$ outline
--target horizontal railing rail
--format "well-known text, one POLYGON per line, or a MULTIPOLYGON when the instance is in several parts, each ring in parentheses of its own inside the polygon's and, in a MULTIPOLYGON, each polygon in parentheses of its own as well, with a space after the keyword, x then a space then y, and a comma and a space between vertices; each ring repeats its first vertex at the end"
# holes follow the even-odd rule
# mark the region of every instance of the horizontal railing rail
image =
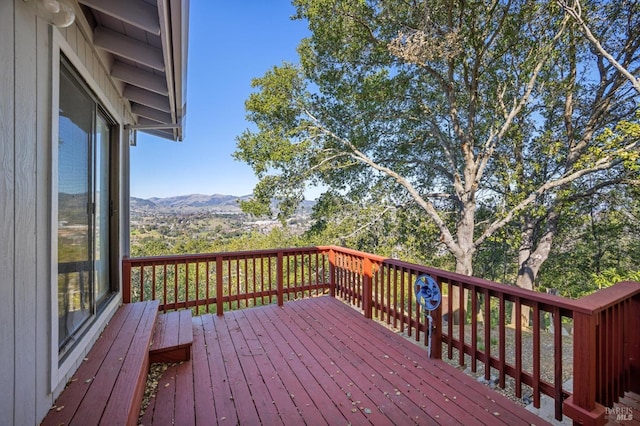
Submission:
POLYGON ((494 380, 504 389, 507 376, 514 380, 516 397, 522 397, 525 384, 530 388, 534 406, 539 407, 542 393, 554 398, 556 419, 562 419, 563 408, 576 421, 597 424, 603 420, 604 405, 611 406, 626 391, 638 392, 640 382, 640 283, 622 283, 582 299, 573 300, 334 246, 305 248, 123 259, 124 301, 159 299, 163 310, 193 308, 197 312, 215 312, 220 315, 226 310, 271 303, 281 304, 286 300, 328 293, 361 310, 366 317, 377 319, 427 345, 428 321, 415 299, 413 285, 420 274, 428 274, 438 283, 443 295, 443 303, 431 313, 431 357, 441 358, 444 350, 448 359, 458 359, 459 366, 468 365, 473 373, 482 365, 485 380, 494 380), (542 357, 552 357, 553 370, 550 375, 540 370, 542 357), (574 377, 573 392, 562 387, 566 375, 574 377), (572 370, 566 372, 564 365, 573 366, 572 370))

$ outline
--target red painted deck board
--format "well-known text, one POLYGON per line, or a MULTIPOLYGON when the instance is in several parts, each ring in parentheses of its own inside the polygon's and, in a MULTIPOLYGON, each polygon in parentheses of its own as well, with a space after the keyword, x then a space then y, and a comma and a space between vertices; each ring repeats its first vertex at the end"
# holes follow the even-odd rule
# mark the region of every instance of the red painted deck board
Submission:
POLYGON ((547 424, 543 420, 445 363, 428 359, 426 350, 363 316, 338 300, 327 296, 286 303, 283 308, 274 305, 229 312, 222 317, 207 315, 193 319, 194 335, 193 359, 166 371, 160 382, 156 399, 143 419, 153 418, 152 424, 317 424, 487 424, 547 424))
POLYGON ((263 410, 258 409, 263 424, 275 424, 282 423, 286 425, 300 423, 302 419, 294 403, 295 393, 286 393, 286 388, 268 356, 267 352, 259 340, 253 327, 244 316, 237 315, 234 319, 237 323, 237 328, 242 331, 243 339, 237 339, 245 342, 251 356, 244 359, 243 370, 249 381, 249 385, 254 401, 262 401, 263 410), (274 414, 273 407, 278 410, 274 414))
MULTIPOLYGON (((192 360, 193 370, 201 372, 202 376, 200 379, 194 382, 194 390, 195 418, 197 424, 204 424, 217 418, 213 393, 213 389, 209 367, 207 350, 200 350, 193 353, 192 360)), ((202 317, 193 318, 193 331, 194 345, 206 349, 205 342, 204 329, 202 323, 202 317)))
POLYGON ((625 426, 640 426, 640 395, 631 392, 627 392, 624 397, 620 399, 619 403, 616 403, 610 413, 607 417, 608 421, 607 425, 615 425, 619 424, 625 426))
POLYGON ((239 358, 249 356, 242 348, 235 347, 231 335, 232 333, 237 334, 240 330, 231 328, 233 315, 226 315, 228 316, 214 318, 214 324, 218 338, 221 354, 220 360, 222 361, 226 372, 226 378, 221 378, 229 383, 231 392, 229 399, 233 401, 236 408, 238 419, 240 424, 260 424, 260 417, 258 413, 258 408, 252 401, 251 392, 249 388, 251 377, 246 378, 239 358))
MULTIPOLYGON (((209 314, 201 317, 202 322, 206 348, 199 346, 194 351, 199 351, 206 349, 209 370, 216 413, 216 418, 211 421, 220 423, 227 420, 230 424, 238 424, 238 416, 236 407, 224 362, 223 356, 213 317, 209 314)), ((195 370, 197 375, 205 375, 207 371, 195 370)))
POLYGON ((193 339, 193 330, 191 310, 182 310, 162 314, 158 316, 158 320, 155 329, 150 350, 150 362, 178 362, 190 359, 191 353, 191 347, 193 339))
POLYGON ((327 395, 304 367, 300 360, 291 356, 291 350, 287 351, 288 344, 279 331, 270 326, 273 322, 269 319, 265 320, 264 316, 259 316, 255 310, 242 310, 247 322, 251 323, 260 342, 266 353, 271 354, 269 358, 286 391, 282 398, 294 395, 292 400, 303 419, 318 418, 332 424, 346 421, 344 417, 337 411, 331 402, 331 398, 327 395), (301 374, 289 374, 285 372, 296 370, 301 374), (323 412, 318 411, 322 407, 328 408, 323 412))
MULTIPOLYGON (((320 317, 313 319, 312 325, 331 332, 341 327, 346 327, 343 336, 348 340, 334 342, 335 352, 345 358, 350 364, 343 366, 343 371, 350 371, 353 381, 361 388, 368 385, 369 389, 375 388, 378 392, 371 392, 372 396, 377 396, 376 405, 395 423, 409 418, 422 423, 435 424, 439 423, 458 424, 465 421, 469 414, 455 406, 446 411, 436 403, 439 399, 444 401, 442 390, 433 388, 430 383, 421 382, 411 370, 405 372, 405 366, 397 361, 407 356, 401 351, 393 358, 387 354, 390 352, 381 350, 380 342, 365 337, 366 330, 354 330, 349 328, 352 318, 336 315, 337 311, 331 311, 332 314, 319 312, 320 317), (385 410, 390 405, 395 405, 401 410, 385 410), (366 377, 361 371, 377 371, 366 377)), ((293 309, 309 309, 310 305, 298 304, 293 309)), ((360 314, 347 307, 353 314, 360 314)), ((307 315, 307 321, 311 320, 311 316, 307 315)), ((304 315, 304 311, 298 312, 304 315)))
MULTIPOLYGON (((366 355, 362 358, 368 363, 370 367, 385 372, 384 367, 375 364, 375 360, 379 358, 387 362, 388 371, 394 373, 384 377, 400 386, 404 383, 412 385, 409 389, 420 390, 427 399, 438 401, 444 398, 445 402, 456 401, 457 404, 446 404, 440 403, 440 407, 447 407, 450 412, 445 414, 453 414, 458 421, 465 423, 477 419, 488 423, 495 422, 494 416, 496 412, 501 421, 508 424, 530 424, 510 411, 514 406, 508 399, 483 398, 479 400, 467 397, 466 390, 468 386, 476 387, 477 383, 472 379, 463 375, 457 375, 449 379, 450 372, 445 371, 441 372, 437 369, 428 369, 432 379, 430 383, 422 383, 411 370, 416 368, 423 369, 428 361, 424 348, 412 344, 408 351, 403 347, 402 351, 397 350, 397 342, 399 337, 393 334, 383 333, 387 330, 377 324, 364 323, 353 316, 361 315, 347 306, 339 302, 331 312, 320 312, 324 326, 336 328, 345 327, 344 333, 348 338, 353 340, 353 344, 345 345, 356 350, 361 350, 366 355), (370 334, 372 338, 365 339, 371 327, 380 328, 383 332, 370 334), (449 387, 442 387, 440 379, 453 381, 449 387), (395 360, 405 358, 407 362, 403 365, 397 366, 395 360), (477 413, 467 407, 478 406, 477 413), (380 348, 385 348, 385 352, 377 352, 380 348), (366 356, 367 352, 376 356, 366 356), (429 388, 428 384, 436 385, 429 388), (474 417, 469 417, 471 412, 474 417)), ((306 299, 291 308, 298 310, 312 309, 306 299)), ((439 413, 438 421, 443 421, 443 414, 439 413)), ((529 417, 529 420, 536 420, 536 417, 529 417)), ((430 408, 429 413, 435 412, 430 408)))
POLYGON ((43 421, 44 425, 75 424, 98 424, 102 423, 136 424, 146 377, 148 362, 148 350, 153 327, 157 316, 158 301, 125 305, 118 310, 66 388, 56 401, 56 405, 60 411, 52 410, 43 421))
POLYGON ((254 319, 253 324, 259 324, 263 332, 255 331, 262 336, 262 341, 269 354, 273 364, 281 378, 288 392, 282 398, 293 395, 293 400, 304 419, 311 419, 316 418, 333 424, 344 423, 345 417, 331 402, 331 395, 327 394, 320 384, 313 376, 299 357, 295 355, 290 346, 288 337, 295 340, 295 336, 290 337, 283 333, 283 327, 278 327, 279 320, 271 316, 273 312, 260 312, 256 310, 244 310, 243 314, 254 319))
POLYGON ((76 372, 65 390, 57 399, 55 405, 57 407, 65 407, 55 414, 52 412, 44 419, 43 424, 48 425, 68 424, 78 409, 92 382, 113 344, 115 336, 120 332, 128 316, 136 306, 132 305, 127 309, 119 309, 111 320, 109 327, 106 328, 96 342, 80 368, 76 372))

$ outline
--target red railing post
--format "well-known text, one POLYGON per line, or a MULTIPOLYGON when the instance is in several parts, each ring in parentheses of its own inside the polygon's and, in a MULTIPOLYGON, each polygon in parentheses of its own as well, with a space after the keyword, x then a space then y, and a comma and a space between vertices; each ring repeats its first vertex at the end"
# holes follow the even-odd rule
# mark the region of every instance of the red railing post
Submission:
POLYGON ((123 287, 122 288, 123 293, 122 295, 123 299, 123 303, 131 303, 131 265, 128 256, 123 257, 122 270, 123 287))
POLYGON ((284 301, 284 297, 283 270, 283 252, 278 250, 277 257, 276 273, 277 295, 277 302, 278 306, 283 306, 284 301))
POLYGON ((605 408, 596 402, 596 381, 597 377, 596 360, 596 315, 589 313, 574 312, 574 324, 573 381, 573 395, 566 399, 563 404, 564 414, 572 418, 575 424, 598 426, 606 424, 605 408))
POLYGON ((222 316, 224 312, 223 297, 223 261, 222 256, 218 255, 215 259, 216 265, 216 313, 218 316, 222 316))
POLYGON ((640 393, 640 311, 640 295, 637 295, 631 299, 630 310, 631 319, 628 330, 631 331, 629 338, 630 362, 630 378, 631 376, 630 391, 636 393, 640 393))
MULTIPOLYGON (((442 312, 444 300, 441 300, 441 303, 435 311, 433 311, 432 320, 432 329, 428 330, 431 334, 431 346, 430 350, 432 359, 442 359, 442 312)), ((439 288, 442 294, 442 288, 440 280, 436 280, 439 288)), ((428 320, 424 326, 429 327, 428 320)))
POLYGON ((364 316, 369 319, 373 318, 372 317, 373 306, 372 293, 372 287, 373 265, 371 261, 368 257, 364 257, 363 262, 363 306, 364 316))
POLYGON ((336 255, 334 249, 330 249, 328 254, 329 266, 329 276, 330 292, 330 296, 335 298, 336 294, 336 276, 335 278, 336 269, 335 265, 336 261, 336 255))

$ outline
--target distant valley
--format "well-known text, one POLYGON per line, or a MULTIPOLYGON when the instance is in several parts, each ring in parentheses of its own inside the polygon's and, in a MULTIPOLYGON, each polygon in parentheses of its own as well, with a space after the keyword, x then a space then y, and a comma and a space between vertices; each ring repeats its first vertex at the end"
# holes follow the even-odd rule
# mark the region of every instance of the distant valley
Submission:
MULTIPOLYGON (((131 197, 130 202, 131 247, 153 240, 161 240, 175 244, 181 241, 197 239, 211 241, 234 238, 251 231, 256 231, 266 234, 282 225, 276 218, 262 217, 258 218, 243 212, 238 202, 248 200, 251 196, 238 196, 218 194, 211 195, 191 194, 161 198, 155 197, 147 199, 131 197)), ((302 234, 311 226, 311 213, 316 201, 304 201, 293 216, 287 222, 287 228, 295 234, 302 234)), ((274 211, 278 204, 274 203, 274 211)))
MULTIPOLYGON (((239 196, 219 194, 208 195, 200 194, 190 194, 163 198, 155 197, 144 199, 131 196, 130 203, 132 213, 154 212, 165 213, 172 212, 177 213, 200 212, 206 212, 224 214, 244 214, 240 208, 239 203, 241 201, 250 199, 252 195, 239 196)), ((315 202, 306 200, 301 205, 298 211, 299 214, 306 215, 310 214, 315 202)))

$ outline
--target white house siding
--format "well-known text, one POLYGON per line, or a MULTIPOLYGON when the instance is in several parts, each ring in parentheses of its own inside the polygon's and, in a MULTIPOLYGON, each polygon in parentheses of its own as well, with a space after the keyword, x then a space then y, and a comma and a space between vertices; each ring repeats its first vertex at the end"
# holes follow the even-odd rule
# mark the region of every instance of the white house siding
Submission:
MULTIPOLYGON (((6 2, 0 2, 0 79, 0 264, 0 361, 0 385, 7 390, 13 389, 15 381, 13 340, 15 335, 15 313, 13 301, 15 289, 12 283, 15 269, 14 261, 15 257, 15 229, 14 201, 15 195, 14 180, 15 176, 14 167, 15 148, 13 119, 15 110, 12 88, 14 81, 14 62, 9 58, 13 58, 14 31, 13 18, 14 20, 13 5, 6 2)), ((13 422, 14 398, 13 392, 8 391, 4 397, 0 399, 0 416, 13 422)))
MULTIPOLYGON (((0 0, 0 385, 2 389, 0 400, 0 423, 11 425, 37 425, 47 413, 51 405, 81 361, 118 303, 115 299, 106 310, 106 315, 90 329, 60 370, 57 365, 57 342, 52 342, 52 311, 53 290, 52 277, 52 208, 51 180, 54 173, 51 166, 52 134, 52 65, 59 61, 54 45, 54 38, 59 39, 84 66, 84 76, 121 125, 127 110, 91 46, 75 25, 65 30, 54 29, 36 16, 34 3, 21 0, 0 0)), ((128 162, 128 145, 122 141, 120 163, 126 166, 128 162)), ((121 206, 127 192, 125 174, 120 179, 121 206)), ((127 239, 121 238, 121 248, 127 239)), ((129 227, 121 226, 123 233, 129 227)))

